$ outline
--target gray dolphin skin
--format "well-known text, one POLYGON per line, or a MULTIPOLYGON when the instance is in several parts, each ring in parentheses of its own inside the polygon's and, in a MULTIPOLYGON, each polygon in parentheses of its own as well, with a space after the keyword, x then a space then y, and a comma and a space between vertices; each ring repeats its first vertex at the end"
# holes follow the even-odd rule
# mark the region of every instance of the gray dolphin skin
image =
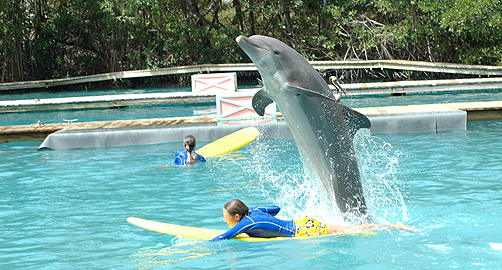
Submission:
POLYGON ((367 210, 352 138, 360 128, 371 128, 371 123, 367 117, 337 102, 336 96, 316 70, 297 52, 279 40, 264 36, 255 35, 248 38, 243 36, 237 37, 236 42, 252 60, 260 73, 264 86, 253 98, 253 107, 258 114, 263 115, 266 106, 275 101, 291 131, 303 158, 307 162, 307 166, 324 187, 330 200, 334 200, 346 219, 358 219, 367 217, 367 210))

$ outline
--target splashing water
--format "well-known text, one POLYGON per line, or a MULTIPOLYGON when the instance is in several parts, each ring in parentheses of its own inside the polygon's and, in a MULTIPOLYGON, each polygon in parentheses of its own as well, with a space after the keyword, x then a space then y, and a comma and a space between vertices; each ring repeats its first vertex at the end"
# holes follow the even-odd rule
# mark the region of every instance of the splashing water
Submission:
POLYGON ((247 168, 248 171, 259 175, 260 191, 266 200, 281 207, 280 217, 293 218, 304 216, 310 216, 321 220, 335 222, 340 215, 335 215, 332 213, 338 211, 334 205, 329 205, 325 193, 315 180, 307 173, 300 156, 296 145, 293 140, 260 140, 255 142, 255 146, 251 151, 255 162, 252 167, 247 168))
MULTIPOLYGON (((336 203, 329 200, 323 188, 305 166, 293 140, 258 140, 252 152, 255 163, 248 170, 259 174, 260 190, 266 200, 281 207, 280 217, 295 218, 302 216, 309 216, 333 224, 342 224, 349 225, 340 210, 336 207, 336 203), (277 166, 278 162, 270 161, 280 159, 282 166, 277 166)), ((404 198, 401 192, 402 188, 398 183, 397 175, 399 162, 399 157, 403 153, 396 152, 390 144, 377 137, 372 137, 367 130, 357 132, 354 142, 366 202, 371 216, 376 219, 376 223, 386 224, 407 219, 407 209, 404 198)))
POLYGON ((398 179, 399 173, 399 161, 403 153, 394 149, 390 143, 385 142, 382 138, 370 135, 369 130, 360 130, 356 135, 354 139, 354 147, 356 152, 366 203, 371 215, 376 218, 379 223, 394 223, 398 221, 404 221, 408 220, 408 212, 404 197, 401 191, 405 188, 398 179))

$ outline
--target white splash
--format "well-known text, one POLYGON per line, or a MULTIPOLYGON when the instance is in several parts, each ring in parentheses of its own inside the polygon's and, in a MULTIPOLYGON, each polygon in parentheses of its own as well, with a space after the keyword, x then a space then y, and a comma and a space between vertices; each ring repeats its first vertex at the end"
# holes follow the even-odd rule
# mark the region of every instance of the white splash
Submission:
MULTIPOLYGON (((259 175, 260 189, 265 199, 281 207, 281 216, 289 218, 296 218, 302 216, 309 216, 328 223, 350 225, 345 223, 343 215, 333 202, 329 201, 324 191, 315 179, 311 179, 311 175, 301 161, 294 141, 273 140, 258 141, 252 150, 255 163, 249 171, 259 175), (291 159, 292 152, 295 153, 291 159)), ((380 139, 371 136, 369 132, 359 131, 354 139, 354 143, 366 201, 371 216, 375 217, 377 223, 386 224, 407 220, 407 209, 404 198, 401 192, 402 187, 397 178, 400 153, 396 152, 391 145, 380 139)))
POLYGON ((394 149, 390 143, 386 142, 381 137, 371 136, 369 130, 360 130, 356 135, 354 139, 354 145, 356 152, 366 203, 371 215, 377 218, 381 222, 388 222, 393 223, 399 221, 408 221, 408 211, 402 191, 404 188, 403 179, 399 179, 399 160, 403 153, 394 149))
POLYGON ((502 250, 502 243, 495 243, 491 242, 489 243, 488 243, 492 249, 498 250, 502 250))

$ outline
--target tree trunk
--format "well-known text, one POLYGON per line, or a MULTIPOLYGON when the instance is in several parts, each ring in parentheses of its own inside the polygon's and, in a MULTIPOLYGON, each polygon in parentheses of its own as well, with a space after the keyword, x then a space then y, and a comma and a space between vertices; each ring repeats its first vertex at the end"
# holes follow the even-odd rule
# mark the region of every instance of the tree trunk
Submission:
POLYGON ((240 31, 242 31, 244 30, 243 17, 242 6, 240 0, 233 0, 234 8, 235 6, 236 17, 239 23, 240 31))
POLYGON ((290 2, 287 0, 283 0, 282 3, 283 13, 285 18, 287 30, 288 32, 287 34, 291 36, 293 36, 293 31, 291 23, 290 13, 289 8, 290 2))
POLYGON ((249 15, 250 31, 249 35, 255 35, 256 33, 255 29, 255 25, 254 10, 253 12, 254 6, 254 0, 249 0, 249 15))
MULTIPOLYGON (((0 81, 0 83, 4 83, 6 78, 7 68, 8 53, 8 49, 6 45, 5 47, 4 56, 2 68, 2 73, 0 81)), ((4 34, 4 44, 8 45, 7 44, 7 31, 5 31, 4 34)))

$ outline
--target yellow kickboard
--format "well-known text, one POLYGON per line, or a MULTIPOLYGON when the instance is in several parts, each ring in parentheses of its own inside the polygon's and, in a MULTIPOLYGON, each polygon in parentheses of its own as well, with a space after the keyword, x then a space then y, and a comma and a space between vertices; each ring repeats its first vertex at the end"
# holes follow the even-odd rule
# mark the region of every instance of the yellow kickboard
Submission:
POLYGON ((226 153, 240 148, 248 144, 256 139, 259 134, 258 128, 250 127, 242 129, 221 138, 213 142, 208 144, 196 151, 199 154, 205 157, 205 158, 212 157, 226 153))
MULTIPOLYGON (((210 240, 226 231, 218 230, 201 228, 186 226, 165 223, 147 220, 133 217, 127 218, 127 222, 146 229, 166 234, 185 237, 188 238, 204 240, 210 240)), ((272 241, 301 239, 310 238, 314 238, 339 235, 337 236, 346 235, 350 234, 337 234, 325 235, 309 237, 287 237, 265 238, 250 237, 246 234, 242 234, 232 239, 243 241, 258 242, 272 241)), ((361 232, 359 233, 350 233, 353 234, 361 234, 367 236, 374 235, 374 232, 361 232)))

